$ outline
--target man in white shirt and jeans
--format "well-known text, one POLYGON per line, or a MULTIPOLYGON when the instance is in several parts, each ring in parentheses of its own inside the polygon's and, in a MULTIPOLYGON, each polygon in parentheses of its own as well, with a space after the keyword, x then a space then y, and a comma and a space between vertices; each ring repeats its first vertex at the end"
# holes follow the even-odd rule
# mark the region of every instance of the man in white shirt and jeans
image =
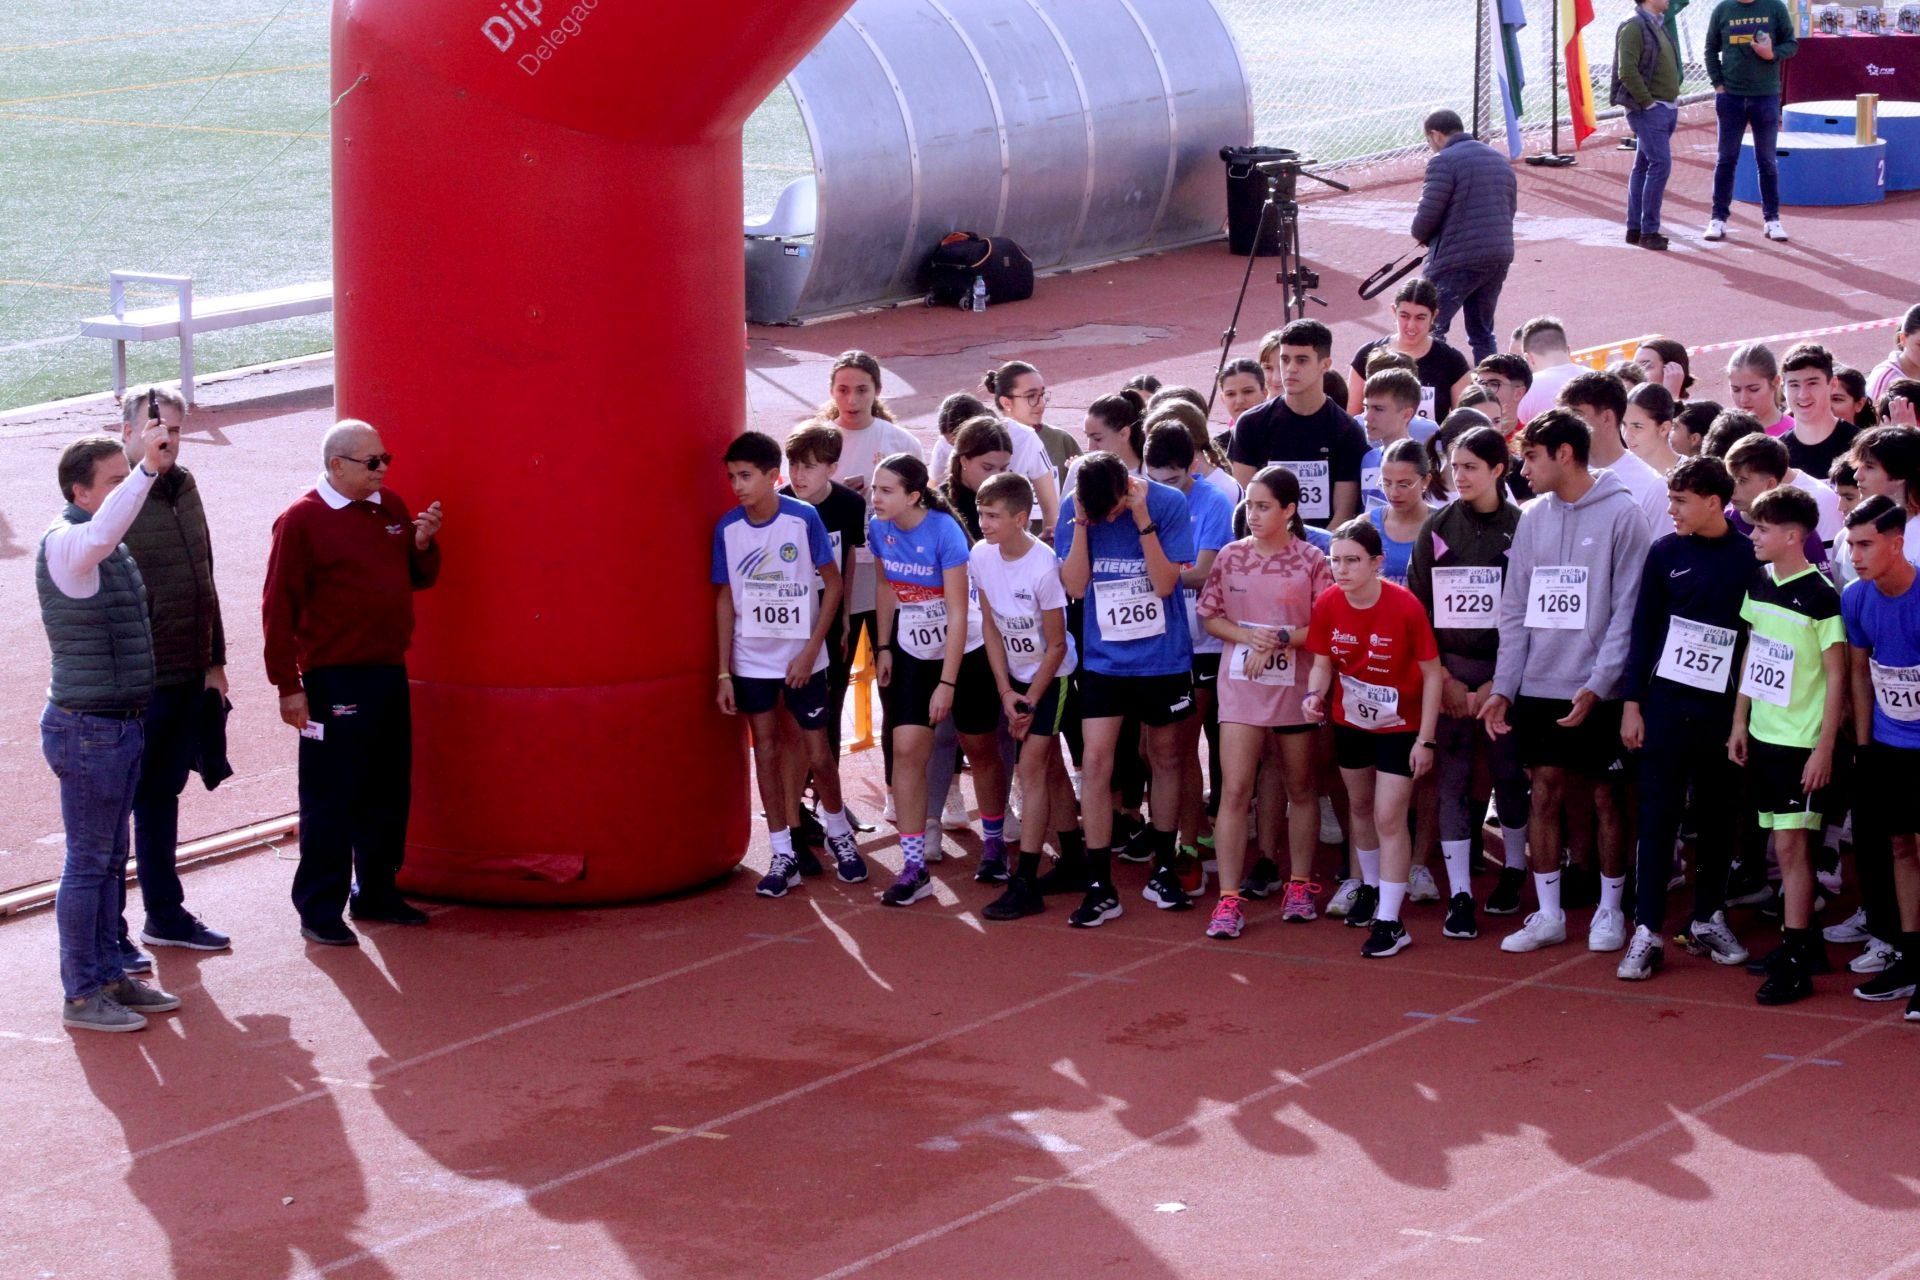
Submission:
POLYGON ((1514 354, 1522 356, 1533 370, 1533 381, 1518 405, 1517 416, 1522 424, 1556 404, 1559 391, 1576 376, 1589 370, 1590 366, 1574 362, 1564 327, 1558 318, 1543 316, 1529 320, 1516 331, 1514 354))
POLYGON ((137 449, 107 435, 83 437, 64 448, 57 475, 67 506, 40 541, 36 567, 38 597, 52 657, 49 699, 40 721, 43 753, 59 782, 66 856, 55 906, 66 1026, 77 1030, 136 1031, 147 1025, 144 1015, 176 1009, 180 1000, 125 973, 119 943, 121 891, 130 849, 130 818, 143 752, 142 718, 155 686, 155 668, 144 583, 122 540, 143 506, 155 480, 174 464, 171 432, 155 418, 139 432, 137 449))

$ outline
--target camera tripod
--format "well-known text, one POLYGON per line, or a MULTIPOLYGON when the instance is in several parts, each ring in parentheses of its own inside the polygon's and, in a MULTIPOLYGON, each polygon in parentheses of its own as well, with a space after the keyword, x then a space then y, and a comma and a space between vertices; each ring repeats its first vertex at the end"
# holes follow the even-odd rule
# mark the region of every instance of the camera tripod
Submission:
POLYGON ((1257 163, 1253 167, 1265 176, 1268 189, 1255 226, 1243 276, 1229 325, 1223 333, 1221 353, 1209 391, 1207 409, 1209 418, 1221 375, 1237 338, 1238 326, 1265 226, 1271 216, 1278 219, 1280 268, 1274 279, 1284 288, 1282 323, 1306 316, 1308 301, 1325 307, 1328 303, 1312 291, 1320 287, 1319 274, 1305 265, 1300 244, 1299 207, 1295 199, 1297 177, 1305 176, 1342 192, 1351 190, 1346 184, 1305 170, 1306 160, 1284 159, 1257 163))

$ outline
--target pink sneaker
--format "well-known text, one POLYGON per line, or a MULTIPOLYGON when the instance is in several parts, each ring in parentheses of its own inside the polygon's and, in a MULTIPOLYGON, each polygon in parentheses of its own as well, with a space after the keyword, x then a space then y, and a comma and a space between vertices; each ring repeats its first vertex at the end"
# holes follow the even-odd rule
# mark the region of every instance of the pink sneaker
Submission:
POLYGON ((1318 918, 1314 900, 1320 889, 1319 885, 1308 882, 1288 880, 1283 889, 1281 917, 1282 922, 1309 922, 1318 918))
POLYGON ((1219 939, 1234 939, 1240 936, 1244 927, 1244 917, 1240 899, 1236 896, 1222 896, 1213 912, 1206 930, 1206 936, 1219 939))

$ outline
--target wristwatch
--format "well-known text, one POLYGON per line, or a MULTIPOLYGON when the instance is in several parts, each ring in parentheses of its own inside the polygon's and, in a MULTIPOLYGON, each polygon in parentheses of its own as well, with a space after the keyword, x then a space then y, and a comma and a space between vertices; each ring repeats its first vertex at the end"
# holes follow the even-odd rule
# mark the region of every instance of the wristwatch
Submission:
POLYGON ((1415 747, 1422 747, 1437 750, 1438 743, 1434 740, 1420 740, 1415 743, 1415 747))

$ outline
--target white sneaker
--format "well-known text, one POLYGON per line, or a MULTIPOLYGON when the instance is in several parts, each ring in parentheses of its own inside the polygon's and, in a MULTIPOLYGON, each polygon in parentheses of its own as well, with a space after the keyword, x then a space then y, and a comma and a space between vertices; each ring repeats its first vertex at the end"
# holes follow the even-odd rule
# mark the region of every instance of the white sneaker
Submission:
POLYGON ((1344 839, 1344 833, 1330 798, 1322 795, 1319 799, 1320 822, 1319 827, 1319 839, 1322 844, 1339 845, 1344 839))
POLYGON ((1343 917, 1347 915, 1358 893, 1362 882, 1357 879, 1349 879, 1342 882, 1325 909, 1325 914, 1335 917, 1343 917))
POLYGON ((1900 958, 1900 952, 1893 945, 1869 936, 1865 951, 1849 963, 1849 970, 1861 974, 1872 974, 1881 972, 1900 958))
POLYGON ((1742 965, 1749 959, 1749 953, 1726 923, 1724 911, 1718 911, 1706 922, 1690 922, 1686 934, 1687 950, 1694 955, 1706 955, 1718 964, 1727 966, 1742 965))
POLYGON ((1849 944, 1867 942, 1870 936, 1867 926, 1867 920, 1864 908, 1859 908, 1847 918, 1836 924, 1825 927, 1822 931, 1823 938, 1828 942, 1838 944, 1849 944))
POLYGON ((1505 937, 1501 943, 1501 950, 1511 953, 1524 953, 1566 942, 1566 925, 1564 915, 1549 915, 1541 910, 1527 916, 1521 929, 1505 937))
POLYGON ((1764 222, 1764 231, 1767 238, 1777 242, 1787 242, 1789 238, 1780 220, 1775 219, 1764 222))
POLYGON ((1019 815, 1010 806, 1004 818, 1003 831, 1004 839, 1010 849, 1017 847, 1021 838, 1021 831, 1019 815))
POLYGON ((960 781, 957 777, 950 787, 946 797, 940 820, 942 827, 948 830, 961 831, 966 830, 971 824, 960 781))
POLYGON ((882 814, 882 820, 889 823, 897 822, 898 815, 893 794, 889 791, 886 797, 882 814))
POLYGON ((1676 853, 1672 865, 1672 870, 1668 884, 1669 892, 1679 891, 1684 888, 1686 881, 1687 863, 1685 858, 1676 853))
POLYGON ((1835 896, 1839 895, 1843 887, 1842 869, 1836 861, 1832 868, 1823 868, 1816 871, 1816 879, 1822 890, 1827 894, 1835 896))
POLYGON ((1633 981, 1648 980, 1661 967, 1664 957, 1664 949, 1661 939, 1645 926, 1637 926, 1632 937, 1626 953, 1616 970, 1616 977, 1622 980, 1633 981))
POLYGON ((1711 219, 1702 238, 1708 241, 1720 241, 1726 238, 1726 222, 1722 219, 1711 219))
MULTIPOLYGON (((1619 950, 1626 945, 1628 934, 1626 919, 1621 909, 1602 907, 1596 909, 1590 925, 1588 942, 1589 950, 1595 952, 1609 952, 1619 950)), ((1561 932, 1564 938, 1564 924, 1561 932)))
POLYGON ((1441 901, 1441 893, 1431 872, 1426 866, 1413 866, 1410 872, 1408 884, 1407 901, 1415 903, 1435 903, 1441 901))

